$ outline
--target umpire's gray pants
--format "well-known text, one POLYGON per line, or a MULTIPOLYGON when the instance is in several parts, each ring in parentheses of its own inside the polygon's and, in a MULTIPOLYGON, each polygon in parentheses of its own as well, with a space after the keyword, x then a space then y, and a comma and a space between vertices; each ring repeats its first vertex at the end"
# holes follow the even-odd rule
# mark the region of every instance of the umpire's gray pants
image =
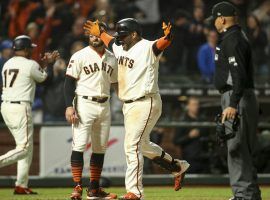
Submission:
MULTIPOLYGON (((235 137, 227 141, 228 153, 228 167, 230 179, 230 184, 232 188, 233 193, 235 197, 241 197, 247 200, 261 200, 261 196, 257 181, 257 171, 254 165, 254 162, 257 150, 257 136, 256 136, 258 120, 258 105, 256 97, 253 90, 249 89, 250 90, 245 90, 243 96, 240 101, 238 108, 238 112, 240 115, 240 126, 238 131, 235 137)), ((221 95, 221 104, 223 110, 229 106, 230 98, 232 91, 228 91, 221 95)), ((230 120, 225 122, 226 128, 226 132, 231 131, 231 124, 230 120)))

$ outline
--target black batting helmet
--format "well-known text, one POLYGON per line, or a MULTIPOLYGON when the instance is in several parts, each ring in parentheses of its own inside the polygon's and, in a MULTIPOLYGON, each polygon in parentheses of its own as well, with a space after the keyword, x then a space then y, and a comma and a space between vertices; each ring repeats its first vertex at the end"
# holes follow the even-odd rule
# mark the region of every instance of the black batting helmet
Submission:
POLYGON ((33 48, 37 46, 36 44, 32 43, 31 38, 29 36, 23 35, 19 35, 21 36, 16 37, 13 42, 13 48, 15 51, 18 50, 22 50, 28 48, 33 48))
POLYGON ((114 37, 117 37, 127 35, 133 32, 137 32, 141 37, 142 32, 141 27, 137 20, 133 18, 126 18, 121 20, 116 23, 116 33, 115 31, 114 37))

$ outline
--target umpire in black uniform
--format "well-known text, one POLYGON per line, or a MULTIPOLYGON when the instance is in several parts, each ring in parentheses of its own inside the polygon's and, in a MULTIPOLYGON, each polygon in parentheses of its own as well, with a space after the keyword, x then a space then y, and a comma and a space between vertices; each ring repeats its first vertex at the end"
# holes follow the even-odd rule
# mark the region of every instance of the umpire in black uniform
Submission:
POLYGON ((258 106, 256 97, 254 91, 253 68, 252 64, 251 49, 247 38, 245 34, 237 23, 237 10, 233 5, 227 2, 221 2, 213 6, 211 19, 220 35, 220 41, 216 49, 215 59, 216 67, 214 78, 215 87, 221 92, 222 119, 222 123, 225 123, 225 133, 231 132, 232 122, 238 112, 240 119, 240 126, 235 137, 227 141, 228 153, 228 167, 230 179, 230 183, 234 196, 230 200, 261 200, 261 195, 257 180, 257 172, 254 163, 254 158, 256 153, 257 143, 256 132, 258 121, 258 106))

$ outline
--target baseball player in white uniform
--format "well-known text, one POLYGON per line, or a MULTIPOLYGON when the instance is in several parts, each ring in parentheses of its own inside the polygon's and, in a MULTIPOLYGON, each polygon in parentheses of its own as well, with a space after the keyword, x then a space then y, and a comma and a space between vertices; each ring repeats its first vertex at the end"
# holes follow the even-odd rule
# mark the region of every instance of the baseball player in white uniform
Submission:
POLYGON ((14 194, 37 194, 37 193, 28 188, 28 179, 29 169, 32 161, 33 149, 33 126, 31 110, 31 105, 33 102, 35 92, 36 84, 44 81, 47 77, 46 68, 46 64, 51 63, 59 56, 59 52, 46 53, 42 59, 44 64, 41 66, 35 61, 30 59, 32 51, 32 48, 37 45, 32 44, 30 37, 22 35, 15 38, 13 46, 15 53, 15 55, 5 63, 2 70, 3 88, 1 110, 2 115, 5 122, 16 142, 16 148, 0 156, 0 168, 17 162, 17 179, 15 186, 14 194))
POLYGON ((172 25, 163 23, 163 27, 165 36, 155 41, 150 41, 146 40, 141 37, 141 28, 136 19, 131 18, 127 18, 119 21, 116 25, 116 29, 115 38, 109 35, 100 27, 98 22, 87 21, 84 27, 86 33, 94 34, 100 37, 108 47, 115 55, 118 61, 118 82, 119 98, 124 102, 123 109, 125 128, 125 139, 124 146, 127 164, 127 168, 125 182, 127 193, 119 199, 126 200, 136 200, 143 199, 143 187, 142 183, 143 165, 143 155, 151 159, 162 167, 168 170, 175 175, 175 191, 180 190, 185 172, 189 166, 188 161, 174 159, 160 147, 150 141, 150 133, 155 125, 161 114, 162 104, 158 89, 158 74, 159 60, 164 49, 170 45, 172 39, 170 30, 172 25))
POLYGON ((73 135, 71 162, 72 173, 75 186, 70 198, 73 200, 78 200, 82 199, 82 193, 83 189, 81 180, 84 162, 83 159, 83 153, 85 150, 90 136, 92 147, 92 153, 90 161, 90 184, 87 191, 87 199, 116 199, 118 196, 112 193, 107 193, 99 186, 99 182, 103 166, 104 156, 106 150, 109 134, 111 122, 109 97, 110 99, 110 89, 111 83, 115 88, 117 85, 117 61, 114 55, 106 49, 104 44, 100 38, 89 34, 89 46, 86 47, 72 55, 66 73, 65 89, 66 109, 66 118, 68 122, 72 123, 73 135))

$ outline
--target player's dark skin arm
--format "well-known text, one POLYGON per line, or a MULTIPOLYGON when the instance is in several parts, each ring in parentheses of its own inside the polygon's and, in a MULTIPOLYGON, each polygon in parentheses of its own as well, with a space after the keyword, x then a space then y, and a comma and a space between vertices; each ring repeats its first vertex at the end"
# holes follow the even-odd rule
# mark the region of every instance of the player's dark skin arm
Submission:
POLYGON ((154 43, 152 47, 153 49, 154 54, 157 56, 167 48, 171 43, 171 39, 168 39, 165 35, 164 37, 160 38, 154 43))

